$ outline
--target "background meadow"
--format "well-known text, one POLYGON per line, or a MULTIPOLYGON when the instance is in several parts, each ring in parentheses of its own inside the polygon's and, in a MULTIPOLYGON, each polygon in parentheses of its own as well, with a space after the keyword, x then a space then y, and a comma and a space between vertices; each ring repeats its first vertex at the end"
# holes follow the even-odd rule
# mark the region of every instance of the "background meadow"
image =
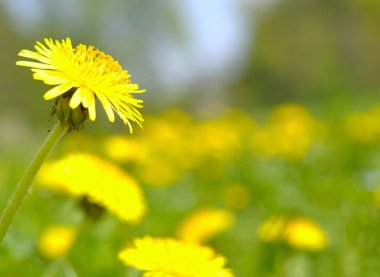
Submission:
POLYGON ((380 272, 380 107, 379 102, 380 5, 370 1, 263 0, 183 1, 89 1, 2 0, 0 4, 1 59, 0 77, 0 210, 4 205, 54 120, 48 117, 53 103, 44 101, 42 95, 48 88, 40 82, 33 81, 29 71, 15 66, 20 49, 31 49, 35 41, 48 37, 60 39, 70 36, 75 44, 83 43, 93 45, 111 55, 132 74, 132 80, 148 91, 143 96, 144 130, 136 129, 132 136, 122 122, 109 123, 99 104, 96 123, 88 122, 83 131, 69 133, 55 149, 42 169, 17 215, 0 251, 0 276, 141 276, 141 272, 122 263, 117 256, 119 251, 137 237, 149 236, 178 238, 210 246, 227 259, 227 266, 238 276, 378 276, 380 272), (142 209, 131 193, 122 193, 114 188, 114 175, 125 180, 140 192, 144 204, 142 209), (62 186, 61 180, 71 180, 74 186, 62 186), (87 160, 97 161, 94 167, 87 160), (75 170, 67 173, 71 165, 75 170))

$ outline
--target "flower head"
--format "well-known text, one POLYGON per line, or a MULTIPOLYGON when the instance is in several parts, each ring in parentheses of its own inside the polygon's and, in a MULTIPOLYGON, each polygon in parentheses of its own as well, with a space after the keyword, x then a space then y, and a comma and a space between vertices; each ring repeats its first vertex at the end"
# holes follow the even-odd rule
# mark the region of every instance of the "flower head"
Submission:
POLYGON ((190 241, 200 243, 202 243, 215 236, 231 228, 234 222, 234 215, 228 210, 205 208, 206 209, 201 209, 194 212, 184 219, 184 220, 179 227, 178 232, 178 237, 185 241, 190 241))
POLYGON ((75 240, 77 234, 76 230, 73 226, 59 225, 53 225, 46 228, 41 235, 38 242, 38 247, 41 253, 45 256, 49 258, 55 259, 60 257, 66 254, 71 247, 75 240))
POLYGON ((70 194, 76 196, 84 196, 88 198, 89 202, 102 206, 117 216, 120 220, 132 223, 139 222, 146 211, 145 201, 142 193, 136 181, 122 170, 116 166, 95 156, 86 154, 72 154, 60 160, 46 163, 42 168, 38 176, 39 181, 43 186, 70 194))
POLYGON ((310 219, 306 218, 299 217, 294 219, 289 222, 286 229, 284 234, 286 242, 291 246, 297 248, 305 250, 314 251, 320 251, 326 248, 327 244, 327 238, 325 232, 319 227, 317 223, 310 219))
POLYGON ((146 237, 134 240, 134 247, 127 247, 119 252, 119 258, 127 265, 135 267, 146 272, 144 277, 207 277, 234 277, 230 270, 224 268, 226 260, 225 258, 216 254, 211 248, 188 242, 177 241, 169 238, 164 239, 158 238, 146 237))
POLYGON ((282 242, 293 248, 309 251, 320 251, 326 248, 328 243, 326 234, 320 226, 314 221, 312 219, 300 216, 298 217, 273 216, 262 223, 258 229, 258 236, 262 241, 267 243, 278 242, 282 242))
POLYGON ((322 138, 325 130, 323 124, 315 118, 312 115, 305 107, 297 104, 284 104, 275 108, 271 113, 268 124, 263 128, 258 128, 253 132, 251 141, 253 149, 256 153, 271 157, 272 156, 285 158, 292 161, 302 159, 310 150, 315 142, 322 138))
POLYGON ((95 104, 97 97, 103 106, 110 122, 115 122, 114 110, 118 115, 126 125, 127 123, 132 133, 132 127, 130 121, 135 122, 140 125, 143 120, 142 116, 137 109, 142 107, 142 100, 135 99, 131 94, 144 92, 144 90, 139 90, 138 84, 133 84, 127 71, 122 69, 118 62, 108 55, 97 49, 92 46, 80 45, 73 47, 70 39, 60 41, 51 39, 44 39, 45 45, 40 42, 36 42, 35 51, 23 50, 19 52, 19 56, 37 61, 38 62, 26 61, 19 61, 15 64, 22 66, 30 67, 32 71, 34 79, 41 80, 48 85, 55 86, 44 94, 44 99, 48 100, 62 96, 66 96, 70 97, 68 104, 71 109, 75 109, 80 106, 88 110, 90 120, 94 121, 96 117, 95 104))
POLYGON ((365 112, 356 112, 352 113, 347 117, 346 122, 346 132, 348 139, 352 142, 361 144, 372 143, 376 143, 379 141, 380 133, 380 106, 376 106, 369 111, 365 112))

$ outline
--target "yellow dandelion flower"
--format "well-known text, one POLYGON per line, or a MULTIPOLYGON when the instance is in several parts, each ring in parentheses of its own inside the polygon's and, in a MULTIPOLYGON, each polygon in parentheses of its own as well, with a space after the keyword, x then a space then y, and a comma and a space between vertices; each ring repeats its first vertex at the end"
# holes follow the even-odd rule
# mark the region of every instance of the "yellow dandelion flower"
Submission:
POLYGON ((191 150, 196 155, 200 156, 199 159, 208 161, 210 159, 218 161, 226 161, 231 159, 242 149, 242 143, 240 134, 237 126, 234 126, 235 122, 228 121, 228 118, 217 118, 219 119, 205 121, 196 125, 196 134, 192 137, 190 142, 191 150))
POLYGON ((325 233, 318 224, 309 218, 303 217, 273 216, 265 221, 259 226, 258 233, 260 239, 265 242, 282 242, 294 248, 311 251, 319 251, 325 249, 327 246, 327 237, 325 233))
POLYGON ((224 268, 226 261, 224 257, 216 254, 213 249, 193 243, 180 241, 168 238, 157 238, 145 237, 140 239, 134 239, 134 247, 127 247, 119 252, 119 259, 123 261, 127 266, 132 266, 141 270, 146 271, 144 277, 207 277, 234 277, 233 273, 229 270, 224 268))
POLYGON ((318 138, 322 138, 325 130, 323 124, 312 116, 306 108, 297 104, 286 104, 276 107, 272 112, 268 124, 263 128, 258 128, 252 135, 252 147, 255 152, 269 156, 277 156, 286 158, 290 160, 296 160, 304 157, 312 147, 314 142, 316 142, 318 138))
POLYGON ((259 226, 258 231, 258 235, 261 240, 265 242, 272 242, 281 241, 283 238, 283 234, 286 227, 287 219, 286 217, 282 216, 273 216, 266 220, 259 226))
POLYGON ((327 244, 327 237, 325 233, 316 222, 308 218, 299 217, 291 220, 286 227, 284 234, 286 243, 295 248, 312 251, 320 251, 326 248, 327 244))
POLYGON ((350 141, 357 143, 374 143, 378 142, 380 135, 380 107, 376 107, 372 110, 367 112, 356 112, 349 115, 346 120, 346 133, 350 141))
POLYGON ((316 138, 321 137, 323 130, 323 125, 311 115, 309 111, 303 106, 296 104, 284 104, 273 110, 271 116, 268 128, 271 135, 275 139, 274 143, 278 154, 291 159, 295 159, 303 157, 310 149, 316 138))
POLYGON ((71 247, 75 240, 77 234, 76 230, 73 226, 65 225, 53 225, 44 230, 39 238, 38 243, 38 249, 44 256, 48 258, 55 259, 64 256, 68 251, 71 247))
POLYGON ((178 229, 178 236, 181 240, 194 242, 198 243, 202 243, 223 232, 231 228, 234 222, 234 216, 231 212, 227 210, 208 208, 203 208, 205 209, 200 209, 192 213, 187 217, 183 221, 180 225, 178 229))
POLYGON ((80 106, 88 110, 90 120, 94 121, 96 118, 95 103, 97 97, 104 108, 110 122, 115 122, 114 110, 118 115, 126 125, 127 123, 132 133, 131 121, 141 125, 143 118, 137 108, 142 108, 142 100, 135 99, 131 94, 144 92, 144 90, 139 90, 138 84, 133 84, 127 71, 122 69, 118 62, 108 55, 97 49, 92 46, 80 45, 73 47, 70 38, 61 41, 50 39, 44 39, 45 45, 40 42, 36 42, 35 51, 23 50, 19 52, 19 56, 37 61, 19 61, 15 64, 22 66, 30 67, 33 73, 33 78, 44 82, 45 84, 55 86, 44 94, 44 99, 48 100, 62 96, 70 96, 69 105, 71 109, 75 109, 80 106))
POLYGON ((38 180, 42 185, 51 189, 68 193, 75 196, 87 196, 89 201, 104 207, 121 220, 131 223, 139 222, 144 214, 146 209, 145 202, 142 192, 135 180, 118 167, 95 156, 86 154, 72 154, 60 160, 46 163, 42 168, 38 176, 38 180))

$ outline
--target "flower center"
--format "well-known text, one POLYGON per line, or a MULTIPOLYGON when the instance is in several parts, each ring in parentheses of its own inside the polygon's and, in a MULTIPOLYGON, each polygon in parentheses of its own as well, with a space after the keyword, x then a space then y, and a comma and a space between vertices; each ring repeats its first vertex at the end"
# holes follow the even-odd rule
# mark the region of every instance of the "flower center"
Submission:
POLYGON ((119 73, 124 72, 122 68, 118 62, 114 60, 112 56, 108 55, 92 46, 87 47, 86 45, 80 44, 75 49, 75 53, 78 58, 81 65, 88 65, 92 68, 96 68, 98 72, 107 73, 105 72, 112 73, 110 72, 119 73))

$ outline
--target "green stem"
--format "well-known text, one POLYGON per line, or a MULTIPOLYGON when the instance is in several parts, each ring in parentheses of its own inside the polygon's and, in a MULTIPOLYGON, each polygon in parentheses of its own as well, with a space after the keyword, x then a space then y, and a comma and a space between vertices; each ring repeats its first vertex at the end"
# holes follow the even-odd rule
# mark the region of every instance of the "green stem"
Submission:
POLYGON ((17 186, 15 191, 9 200, 7 205, 1 215, 0 220, 0 244, 5 236, 10 225, 14 217, 16 212, 20 206, 31 185, 34 178, 50 151, 62 136, 67 133, 69 127, 62 127, 59 121, 53 129, 49 134, 29 166, 17 186))

